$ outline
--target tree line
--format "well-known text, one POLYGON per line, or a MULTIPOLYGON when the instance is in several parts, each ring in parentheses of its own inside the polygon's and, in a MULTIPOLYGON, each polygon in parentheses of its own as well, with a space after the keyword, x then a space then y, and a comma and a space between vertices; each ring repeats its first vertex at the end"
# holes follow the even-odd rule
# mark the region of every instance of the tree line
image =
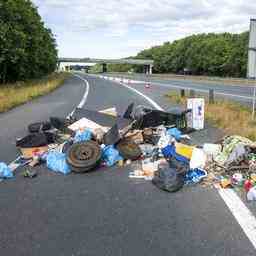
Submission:
MULTIPOLYGON (((170 73, 183 74, 184 71, 190 74, 197 75, 219 76, 226 77, 246 77, 249 34, 248 32, 237 34, 226 33, 218 34, 213 33, 193 35, 173 42, 167 42, 162 45, 153 47, 142 51, 134 58, 149 59, 153 59, 155 63, 153 69, 155 73, 170 73)), ((136 72, 142 72, 142 67, 128 65, 124 66, 120 65, 111 65, 109 71, 127 71, 132 69, 136 72)))
POLYGON ((46 28, 34 4, 29 0, 0 0, 0 84, 31 79, 39 78, 52 72, 55 70, 57 61, 57 52, 55 39, 50 29, 46 28))

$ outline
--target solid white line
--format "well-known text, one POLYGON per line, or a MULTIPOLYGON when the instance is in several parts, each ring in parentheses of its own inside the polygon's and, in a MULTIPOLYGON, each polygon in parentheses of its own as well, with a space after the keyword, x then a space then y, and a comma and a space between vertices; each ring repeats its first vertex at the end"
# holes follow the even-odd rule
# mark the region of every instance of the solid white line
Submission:
POLYGON ((152 106, 158 110, 164 111, 162 110, 164 109, 160 106, 154 101, 150 98, 144 94, 133 88, 125 84, 120 82, 115 82, 118 83, 131 90, 147 100, 152 106))
POLYGON ((255 217, 242 201, 233 189, 225 189, 217 188, 217 190, 219 194, 224 201, 235 218, 252 244, 256 250, 256 219, 255 217))
MULTIPOLYGON (((255 217, 242 201, 235 191, 231 189, 222 189, 218 187, 216 187, 217 190, 219 194, 227 206, 234 217, 235 218, 250 241, 255 249, 256 249, 256 219, 255 217)), ((123 83, 118 83, 129 89, 133 91, 139 95, 144 98, 157 109, 159 110, 163 110, 159 105, 147 96, 135 89, 123 83)))
MULTIPOLYGON (((80 76, 76 74, 73 74, 73 76, 75 76, 79 78, 80 79, 85 82, 86 88, 86 90, 83 96, 83 97, 78 105, 74 109, 67 117, 68 118, 72 116, 75 111, 76 108, 82 108, 86 102, 89 92, 90 86, 88 81, 80 76)), ((17 158, 8 165, 11 166, 16 161, 20 158, 19 157, 17 158)), ((15 170, 16 169, 12 170, 15 171, 15 170)))
POLYGON ((80 76, 76 74, 73 74, 73 76, 77 77, 83 81, 84 82, 86 86, 86 90, 83 96, 83 97, 80 102, 68 116, 68 117, 72 116, 75 111, 76 108, 82 108, 85 104, 89 93, 90 87, 89 82, 87 80, 80 76))

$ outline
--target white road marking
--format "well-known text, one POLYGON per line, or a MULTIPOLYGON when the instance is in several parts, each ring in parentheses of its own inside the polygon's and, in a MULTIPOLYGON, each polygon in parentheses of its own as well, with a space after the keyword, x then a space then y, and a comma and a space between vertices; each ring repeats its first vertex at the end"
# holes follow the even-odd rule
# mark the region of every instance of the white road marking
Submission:
MULTIPOLYGON (((165 87, 175 88, 182 89, 194 90, 198 92, 207 93, 209 93, 209 90, 204 89, 200 89, 187 86, 182 86, 170 84, 165 84, 157 82, 151 81, 152 82, 148 81, 139 80, 141 81, 135 80, 130 80, 130 82, 141 84, 143 83, 147 84, 153 84, 165 87)), ((251 100, 254 98, 250 96, 239 95, 237 94, 226 93, 215 91, 214 93, 217 95, 232 97, 236 98, 240 98, 244 99, 251 100)))
MULTIPOLYGON (((76 108, 82 108, 86 102, 89 92, 90 86, 88 81, 80 76, 76 74, 72 74, 77 77, 83 81, 84 81, 86 86, 86 90, 79 104, 74 109, 67 117, 68 118, 72 116, 75 111, 76 108)), ((21 157, 19 157, 17 158, 8 165, 9 166, 10 166, 14 165, 15 161, 16 161, 21 157)), ((17 169, 12 170, 14 171, 17 169)))
POLYGON ((73 76, 77 77, 82 80, 85 84, 86 86, 86 90, 83 96, 83 97, 78 105, 74 109, 67 117, 68 117, 72 116, 75 111, 76 108, 82 108, 85 104, 89 93, 90 87, 89 82, 87 80, 80 76, 76 74, 73 74, 73 76))
MULTIPOLYGON (((230 189, 220 189, 222 188, 216 186, 216 188, 219 194, 242 229, 255 249, 256 249, 256 218, 246 206, 234 190, 230 189)), ((144 94, 137 90, 123 83, 119 82, 119 84, 120 84, 136 93, 147 100, 153 106, 157 109, 159 110, 163 110, 159 105, 150 98, 144 94)))
POLYGON ((256 250, 256 218, 246 206, 234 190, 230 189, 224 189, 216 187, 219 194, 224 201, 235 218, 252 244, 256 250))

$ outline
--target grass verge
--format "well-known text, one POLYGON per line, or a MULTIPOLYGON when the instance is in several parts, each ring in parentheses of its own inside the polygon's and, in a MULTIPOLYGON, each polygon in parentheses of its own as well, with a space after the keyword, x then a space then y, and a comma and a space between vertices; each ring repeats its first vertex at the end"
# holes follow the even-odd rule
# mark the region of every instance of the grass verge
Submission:
MULTIPOLYGON (((238 103, 231 101, 221 100, 217 101, 216 100, 214 104, 210 104, 206 99, 205 110, 205 117, 207 121, 216 127, 220 128, 224 130, 226 134, 231 135, 238 135, 246 137, 256 142, 256 121, 252 121, 250 109, 238 103)), ((166 95, 170 100, 171 102, 182 105, 186 105, 186 97, 182 97, 176 92, 171 92, 166 95)))
POLYGON ((64 80, 67 79, 70 74, 65 72, 59 73, 54 73, 47 76, 41 79, 33 80, 25 82, 19 82, 12 84, 0 85, 0 113, 5 112, 17 106, 25 103, 35 98, 46 94, 54 90, 63 84, 64 80))

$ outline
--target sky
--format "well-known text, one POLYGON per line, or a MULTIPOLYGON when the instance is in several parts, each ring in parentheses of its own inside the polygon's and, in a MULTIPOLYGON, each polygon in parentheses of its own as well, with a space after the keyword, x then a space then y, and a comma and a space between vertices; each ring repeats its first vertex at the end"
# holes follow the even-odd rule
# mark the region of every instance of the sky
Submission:
POLYGON ((70 57, 111 58, 121 58, 131 56, 135 56, 141 50, 170 41, 182 38, 189 35, 201 33, 216 32, 225 32, 238 33, 249 30, 249 26, 250 18, 256 18, 256 0, 31 0, 37 6, 40 14, 47 27, 51 29, 56 38, 59 52, 59 57, 70 57))

